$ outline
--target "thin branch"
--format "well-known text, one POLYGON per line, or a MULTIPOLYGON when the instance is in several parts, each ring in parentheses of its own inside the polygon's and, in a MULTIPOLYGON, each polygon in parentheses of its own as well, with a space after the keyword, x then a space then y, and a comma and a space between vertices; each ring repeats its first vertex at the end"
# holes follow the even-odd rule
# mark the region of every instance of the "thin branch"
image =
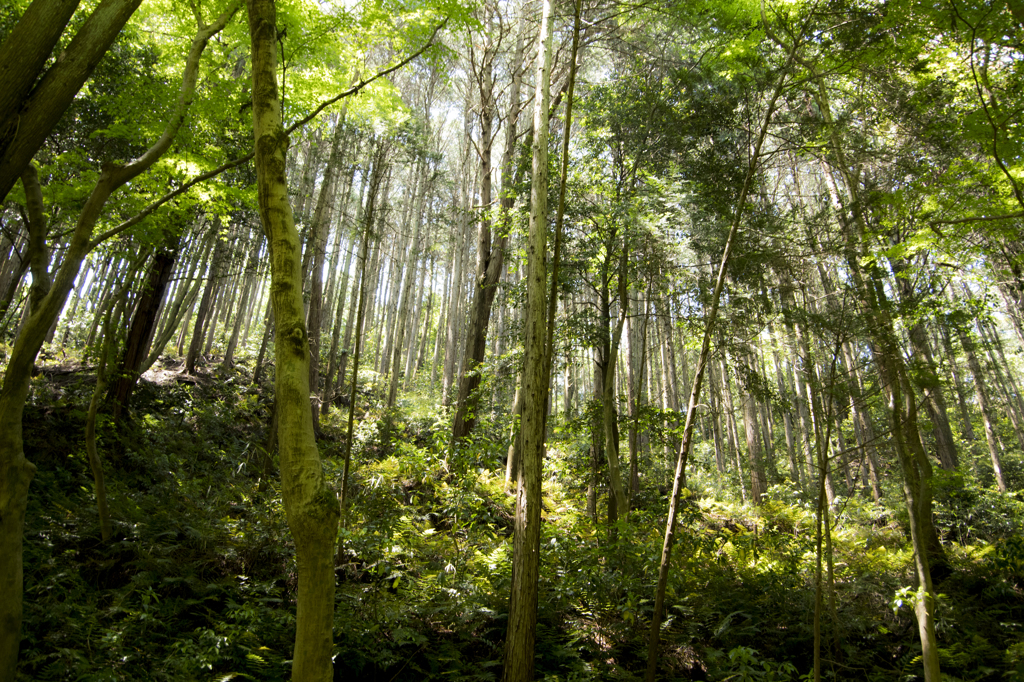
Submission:
MULTIPOLYGON (((245 163, 254 157, 254 150, 247 154, 229 161, 208 172, 194 178, 173 191, 166 194, 149 205, 137 214, 94 238, 89 245, 90 250, 107 240, 136 225, 163 205, 187 191, 197 184, 213 178, 230 169, 245 163)), ((400 69, 422 54, 433 45, 438 33, 448 23, 447 18, 435 28, 427 42, 416 52, 392 66, 377 73, 372 77, 362 80, 335 97, 320 104, 313 112, 288 127, 285 132, 289 135, 312 120, 328 107, 346 97, 356 94, 367 85, 400 69)))
POLYGON ((933 226, 940 225, 947 225, 977 222, 983 222, 1009 219, 1024 218, 1024 211, 1019 212, 993 216, 987 216, 971 217, 947 220, 938 220, 930 221, 929 225, 933 226))
POLYGON ((187 182, 175 190, 155 201, 133 217, 126 220, 117 226, 97 236, 90 242, 89 249, 91 250, 103 242, 136 225, 166 203, 187 191, 197 184, 212 178, 232 168, 240 165, 252 159, 255 151, 250 151, 247 155, 229 161, 214 169, 187 182))
POLYGON ((311 121, 325 109, 346 97, 356 94, 367 85, 400 69, 421 55, 433 45, 438 33, 449 23, 447 18, 436 26, 427 42, 418 50, 394 65, 377 73, 373 76, 360 82, 332 98, 321 103, 315 110, 286 129, 286 134, 291 134, 293 131, 311 121))

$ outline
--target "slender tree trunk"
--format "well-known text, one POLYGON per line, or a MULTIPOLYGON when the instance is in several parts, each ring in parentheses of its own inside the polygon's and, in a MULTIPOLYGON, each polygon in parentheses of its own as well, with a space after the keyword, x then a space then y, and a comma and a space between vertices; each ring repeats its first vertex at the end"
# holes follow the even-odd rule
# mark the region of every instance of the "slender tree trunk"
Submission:
POLYGON ((958 326, 957 331, 970 371, 974 379, 977 400, 981 414, 995 479, 1000 493, 1006 493, 1007 489, 1003 475, 1001 464, 1000 449, 996 439, 993 412, 984 378, 983 370, 977 356, 975 344, 970 331, 958 326))
POLYGON ((117 346, 117 342, 115 329, 120 323, 129 292, 128 287, 123 284, 105 314, 102 347, 97 368, 96 383, 87 413, 85 431, 86 451, 94 481, 94 485, 102 542, 109 542, 112 536, 112 528, 107 499, 103 469, 96 442, 96 425, 99 406, 108 384, 107 368, 114 362, 117 346))
POLYGON ((205 247, 201 248, 197 256, 190 262, 188 271, 180 282, 175 295, 175 299, 168 312, 162 315, 162 321, 161 326, 152 343, 148 355, 138 371, 140 376, 152 366, 159 357, 181 323, 183 318, 188 314, 198 298, 203 279, 203 272, 212 247, 212 240, 206 240, 205 247), (197 277, 196 268, 201 269, 197 277))
POLYGON ((196 315, 193 331, 186 358, 185 369, 189 374, 194 374, 196 370, 196 364, 199 358, 206 330, 206 325, 211 317, 211 313, 219 287, 225 253, 228 246, 226 240, 218 239, 215 246, 208 277, 196 315))
MULTIPOLYGON (((926 332, 924 322, 919 320, 910 326, 908 334, 913 355, 913 365, 910 369, 911 377, 923 395, 923 403, 929 418, 932 423, 937 457, 941 467, 946 470, 955 470, 958 465, 958 456, 947 414, 946 402, 938 376, 926 332)), ((913 306, 917 303, 912 281, 904 275, 908 264, 902 259, 890 258, 891 266, 895 276, 901 301, 904 306, 913 306)))
MULTIPOLYGON (((657 671, 662 613, 664 609, 668 575, 675 534, 680 492, 685 484, 685 469, 690 449, 699 398, 708 361, 720 299, 733 247, 737 236, 752 178, 760 159, 761 149, 777 103, 787 79, 784 71, 769 101, 765 118, 751 156, 743 186, 736 204, 737 208, 730 230, 726 239, 715 285, 706 319, 704 336, 689 397, 683 436, 676 465, 661 558, 649 639, 645 682, 654 682, 657 671)), ((789 52, 788 64, 792 63, 796 48, 789 52)))
POLYGON ((281 107, 276 84, 277 52, 277 26, 274 0, 248 0, 250 36, 252 40, 253 106, 259 205, 270 248, 273 303, 277 330, 275 396, 279 417, 279 448, 283 498, 289 526, 294 538, 299 572, 295 647, 293 657, 292 679, 300 682, 333 680, 334 549, 340 513, 337 499, 325 482, 315 439, 309 400, 309 349, 302 296, 301 247, 292 218, 284 169, 288 138, 281 125, 281 107))
POLYGON ((234 353, 237 347, 243 323, 247 324, 251 314, 250 300, 253 296, 258 284, 259 255, 262 248, 263 236, 257 231, 252 240, 252 247, 248 256, 244 273, 242 294, 235 317, 231 335, 226 347, 222 365, 230 368, 234 362, 234 353))
POLYGON ((321 190, 314 213, 309 243, 311 251, 310 255, 311 271, 308 278, 310 294, 306 324, 309 336, 310 355, 309 374, 309 382, 311 397, 311 412, 313 416, 314 428, 318 428, 322 397, 319 391, 320 365, 320 343, 322 327, 323 299, 323 274, 325 259, 325 251, 329 228, 333 220, 334 205, 337 192, 335 187, 338 171, 341 165, 342 142, 345 137, 345 111, 343 110, 336 123, 329 159, 322 183, 321 190))
MULTIPOLYGON (((757 407, 751 388, 747 387, 743 392, 742 403, 744 428, 746 439, 750 476, 751 502, 756 505, 762 504, 767 493, 767 483, 760 437, 757 407)), ((749 349, 744 359, 748 376, 752 376, 756 371, 752 354, 749 349)))
POLYGON ((404 281, 398 306, 398 317, 393 338, 394 345, 392 357, 388 363, 390 367, 390 380, 387 398, 387 410, 393 410, 397 396, 400 370, 405 349, 405 337, 408 324, 410 301, 420 258, 423 206, 427 190, 427 164, 425 159, 421 159, 419 166, 420 175, 418 195, 412 196, 413 210, 413 236, 405 270, 404 281))
POLYGON ((471 125, 470 113, 471 107, 467 101, 464 125, 466 144, 462 161, 462 178, 457 219, 457 227, 452 249, 454 264, 454 273, 449 299, 445 359, 442 378, 442 404, 447 407, 451 404, 458 357, 457 348, 462 316, 461 307, 463 296, 463 284, 468 238, 470 227, 469 214, 469 132, 471 125))
POLYGON ((1007 407, 1007 415, 1010 419, 1020 448, 1024 452, 1024 426, 1021 421, 1024 417, 1024 407, 1021 400, 1021 394, 1010 366, 1004 354, 1002 342, 997 331, 991 325, 979 318, 975 323, 980 336, 986 345, 998 388, 1007 407))
POLYGON ((818 80, 817 104, 824 120, 831 130, 830 146, 836 162, 843 175, 849 195, 853 200, 848 213, 839 200, 831 172, 824 173, 845 237, 845 258, 856 286, 869 313, 871 342, 882 385, 886 395, 897 454, 903 474, 904 493, 910 520, 911 534, 919 592, 916 611, 923 655, 922 660, 926 682, 940 682, 941 677, 934 620, 935 598, 932 586, 929 552, 941 551, 941 546, 931 548, 934 532, 931 516, 932 499, 930 486, 931 466, 921 445, 916 418, 916 404, 898 346, 880 277, 872 270, 870 279, 861 270, 861 246, 865 229, 859 192, 859 181, 853 165, 849 164, 832 118, 823 81, 818 80))
POLYGON ((647 324, 650 300, 644 299, 644 314, 639 323, 632 320, 627 320, 626 338, 629 344, 626 351, 628 360, 627 380, 630 420, 628 432, 629 458, 629 492, 630 508, 634 506, 634 501, 639 492, 639 463, 640 435, 639 425, 641 396, 644 390, 647 353, 647 324))
POLYGON ((178 239, 176 237, 168 248, 157 253, 152 263, 148 281, 140 295, 130 327, 121 361, 114 372, 115 382, 110 392, 112 403, 112 418, 116 424, 124 411, 128 408, 131 395, 138 381, 140 368, 148 354, 149 348, 156 325, 158 310, 162 302, 170 276, 176 260, 179 248, 178 239))
POLYGON ((491 180, 492 127, 495 114, 494 81, 493 70, 496 49, 488 36, 478 79, 481 99, 480 108, 481 131, 479 144, 481 183, 481 204, 484 210, 479 226, 477 244, 477 263, 464 357, 464 368, 460 377, 456 411, 453 423, 453 439, 458 440, 465 438, 475 425, 476 393, 482 378, 476 367, 486 358, 487 333, 493 302, 503 267, 508 240, 506 222, 514 201, 511 184, 514 147, 520 110, 521 61, 524 50, 522 40, 517 41, 516 55, 513 59, 513 80, 506 126, 506 150, 502 160, 502 191, 498 219, 500 234, 496 240, 492 237, 491 180))
POLYGON ((342 276, 335 313, 335 320, 332 331, 331 347, 329 352, 328 369, 325 379, 325 384, 322 403, 322 415, 328 414, 333 397, 335 382, 335 377, 338 367, 338 353, 341 336, 341 330, 344 325, 344 314, 345 310, 344 301, 348 292, 350 273, 354 244, 348 248, 344 265, 342 269, 342 276))
MULTIPOLYGON (((791 478, 798 488, 803 487, 795 448, 792 412, 787 408, 783 413, 783 419, 787 451, 790 467, 791 478)), ((777 387, 781 396, 789 395, 790 391, 780 356, 779 350, 781 343, 776 329, 773 324, 769 324, 769 332, 773 340, 773 359, 776 372, 777 387)))
MULTIPOLYGON (((368 270, 368 252, 370 240, 379 241, 371 234, 376 214, 376 204, 382 183, 387 172, 387 158, 390 146, 384 141, 379 141, 374 154, 366 206, 362 215, 363 223, 358 260, 358 284, 353 290, 353 303, 348 322, 355 318, 356 333, 350 394, 341 492, 339 505, 342 511, 342 521, 347 527, 348 482, 353 442, 355 413, 357 405, 359 367, 361 356, 367 294, 368 272, 372 272, 372 268, 368 270)), ((348 344, 348 328, 346 334, 346 347, 348 344)), ((342 383, 343 373, 338 383, 342 383)))
POLYGON ((523 454, 522 469, 517 483, 511 595, 504 656, 502 682, 531 682, 534 677, 535 643, 538 594, 541 509, 541 490, 546 396, 545 371, 547 293, 546 240, 548 178, 547 148, 548 140, 548 109, 552 52, 552 8, 550 0, 542 0, 534 121, 531 203, 527 249, 527 313, 524 331, 526 354, 524 369, 523 454))

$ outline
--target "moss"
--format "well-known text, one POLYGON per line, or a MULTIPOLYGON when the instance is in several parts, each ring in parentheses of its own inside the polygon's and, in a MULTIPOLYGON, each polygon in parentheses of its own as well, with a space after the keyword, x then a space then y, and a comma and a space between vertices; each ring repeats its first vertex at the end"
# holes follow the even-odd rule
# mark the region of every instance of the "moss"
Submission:
POLYGON ((305 327, 302 323, 297 323, 285 332, 282 332, 282 339, 290 350, 297 355, 302 355, 307 351, 308 345, 308 336, 305 327))

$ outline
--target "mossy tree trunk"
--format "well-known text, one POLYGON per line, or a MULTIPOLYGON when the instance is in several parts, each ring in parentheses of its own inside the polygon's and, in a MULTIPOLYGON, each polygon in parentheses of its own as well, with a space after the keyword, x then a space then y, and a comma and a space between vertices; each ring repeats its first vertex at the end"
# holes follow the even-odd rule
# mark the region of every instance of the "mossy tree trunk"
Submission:
POLYGON ((276 8, 273 0, 247 0, 252 47, 253 105, 259 209, 268 240, 271 262, 271 290, 276 326, 276 361, 275 396, 277 408, 282 491, 288 523, 295 540, 298 570, 297 626, 293 662, 292 680, 330 680, 333 676, 334 550, 340 514, 337 499, 324 480, 314 434, 309 398, 309 349, 302 294, 301 247, 288 198, 285 162, 288 140, 281 123, 281 105, 276 82, 277 52, 276 8))
POLYGON ((79 3, 65 0, 34 0, 0 48, 0 82, 4 83, 4 94, 0 96, 0 202, 5 198, 90 75, 140 4, 142 0, 104 0, 98 4, 51 66, 43 71, 68 22, 79 3))
POLYGON ((29 229, 29 258, 33 279, 29 310, 13 345, 0 389, 0 596, 0 682, 7 682, 15 678, 22 612, 22 539, 29 487, 36 467, 25 458, 23 449, 22 418, 35 358, 64 305, 86 255, 100 244, 120 232, 118 227, 93 237, 94 229, 110 196, 118 189, 150 168, 169 148, 185 119, 195 91, 201 56, 209 40, 223 28, 240 5, 238 0, 210 24, 204 24, 201 19, 187 58, 181 89, 163 133, 146 152, 128 163, 112 163, 104 165, 95 186, 83 206, 63 252, 63 258, 51 276, 50 250, 46 243, 40 193, 35 169, 29 164, 21 176, 31 203, 29 229))

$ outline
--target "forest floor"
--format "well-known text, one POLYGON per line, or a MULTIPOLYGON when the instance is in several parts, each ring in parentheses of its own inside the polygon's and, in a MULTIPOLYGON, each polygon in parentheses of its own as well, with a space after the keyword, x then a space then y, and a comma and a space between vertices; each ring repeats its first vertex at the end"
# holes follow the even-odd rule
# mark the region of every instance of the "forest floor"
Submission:
MULTIPOLYGON (((252 385, 249 369, 207 367, 196 377, 181 376, 173 362, 163 363, 140 383, 128 422, 117 427, 101 416, 99 432, 114 528, 114 540, 102 544, 83 433, 94 373, 64 359, 38 373, 25 417, 26 455, 39 467, 31 489, 25 540, 25 615, 19 680, 287 680, 294 627, 295 563, 272 460, 265 454, 272 388, 252 385)), ((337 548, 336 680, 493 680, 499 677, 510 581, 512 500, 503 478, 507 427, 503 418, 483 418, 470 443, 452 449, 447 437, 449 425, 428 387, 403 399, 389 442, 382 442, 372 373, 365 373, 353 454, 352 494, 337 548)), ((690 474, 671 575, 661 661, 661 679, 794 680, 805 678, 812 668, 817 548, 815 501, 779 479, 763 506, 745 506, 699 445, 690 474)), ((666 508, 667 466, 659 446, 642 458, 642 487, 633 512, 613 528, 586 515, 587 435, 585 425, 555 421, 546 462, 536 674, 542 680, 638 679, 642 674, 666 508)), ((943 670, 950 680, 1024 680, 1024 502, 977 485, 968 472, 939 473, 936 488, 936 519, 947 557, 937 569, 938 619, 943 670)), ((837 680, 913 680, 920 671, 909 548, 898 479, 889 477, 881 505, 859 496, 839 499, 832 513, 832 591, 824 570, 822 677, 837 680)), ((320 441, 326 475, 340 491, 345 411, 333 410, 323 425, 320 441)))

